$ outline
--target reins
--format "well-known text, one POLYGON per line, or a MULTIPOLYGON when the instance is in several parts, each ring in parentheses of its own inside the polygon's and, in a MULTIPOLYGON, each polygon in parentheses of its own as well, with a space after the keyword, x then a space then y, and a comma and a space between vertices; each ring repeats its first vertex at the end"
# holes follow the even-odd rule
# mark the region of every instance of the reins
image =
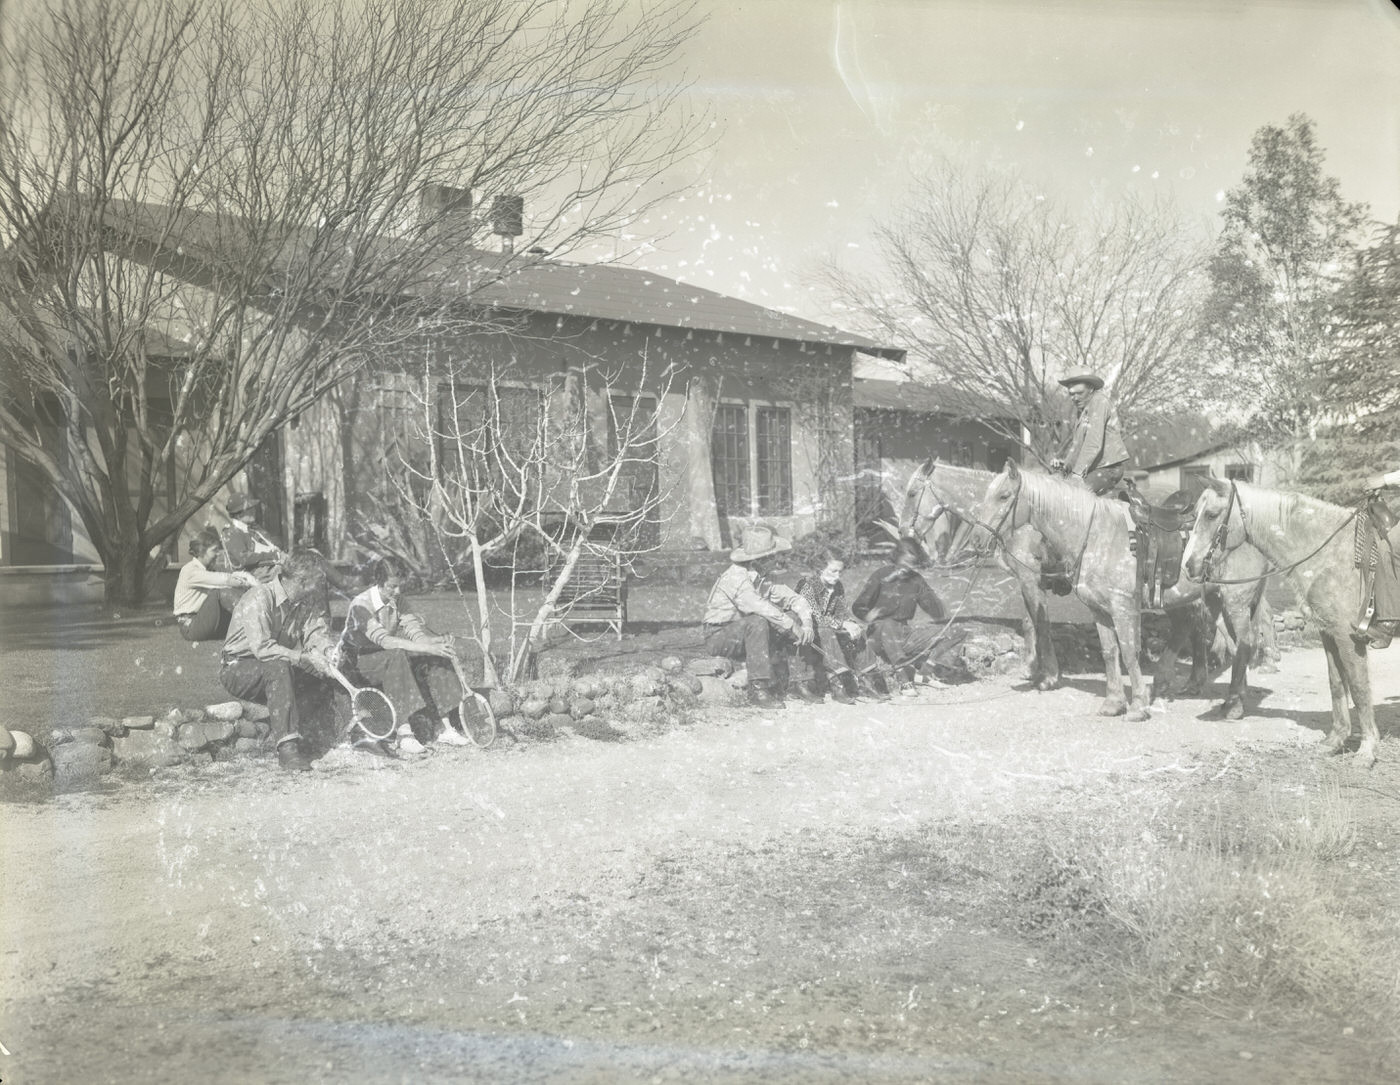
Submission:
POLYGON ((1215 579, 1209 575, 1212 561, 1218 550, 1228 554, 1224 547, 1226 539, 1230 512, 1234 508, 1238 507, 1243 541, 1252 545, 1243 508, 1238 499, 1237 487, 1232 480, 1230 499, 1224 514, 1203 560, 1203 575, 1200 583, 1218 585, 1237 585, 1255 583, 1273 576, 1290 572, 1315 557, 1340 535, 1343 530, 1355 521, 1360 513, 1361 508, 1354 509, 1326 539, 1307 555, 1287 565, 1269 569, 1257 576, 1241 578, 1215 579))

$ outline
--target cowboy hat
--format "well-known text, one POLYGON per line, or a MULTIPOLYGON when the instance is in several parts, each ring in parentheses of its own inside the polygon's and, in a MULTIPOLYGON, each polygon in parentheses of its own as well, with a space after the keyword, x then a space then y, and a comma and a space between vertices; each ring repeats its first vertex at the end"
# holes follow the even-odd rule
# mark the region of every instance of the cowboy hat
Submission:
POLYGON ((226 507, 228 515, 235 516, 261 507, 261 501, 251 496, 239 494, 230 498, 226 507))
POLYGON ((752 525, 745 530, 743 545, 731 552, 731 561, 738 563, 751 561, 774 554, 791 550, 791 541, 773 532, 771 528, 764 525, 752 525))
POLYGON ((1103 388, 1105 383, 1102 377, 1092 371, 1082 370, 1073 372, 1057 381, 1060 385, 1067 388, 1075 384, 1084 383, 1096 390, 1103 388))

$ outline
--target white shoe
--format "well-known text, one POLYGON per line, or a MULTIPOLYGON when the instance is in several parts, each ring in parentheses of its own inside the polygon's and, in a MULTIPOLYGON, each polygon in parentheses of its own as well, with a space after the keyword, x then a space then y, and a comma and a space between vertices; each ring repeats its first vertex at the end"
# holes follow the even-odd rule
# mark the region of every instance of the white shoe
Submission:
POLYGON ((436 739, 437 743, 452 746, 467 746, 472 744, 470 740, 451 726, 445 726, 436 739))
POLYGON ((398 735, 398 752, 409 754, 418 754, 426 752, 426 747, 409 731, 400 731, 398 735))

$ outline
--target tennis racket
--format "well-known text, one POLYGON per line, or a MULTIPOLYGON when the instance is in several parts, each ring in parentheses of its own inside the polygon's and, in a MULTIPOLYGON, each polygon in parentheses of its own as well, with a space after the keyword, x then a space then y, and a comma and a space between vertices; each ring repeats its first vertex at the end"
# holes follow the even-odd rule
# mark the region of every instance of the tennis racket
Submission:
POLYGON ((494 741, 497 734, 497 721, 488 699, 476 691, 470 686, 460 661, 454 651, 452 661, 463 695, 458 707, 458 718, 463 729, 476 746, 487 749, 494 741))
POLYGON ((328 666, 328 673, 350 694, 351 712, 350 731, 357 726, 372 740, 379 741, 386 739, 395 733, 397 726, 396 712, 390 700, 380 690, 368 687, 356 687, 335 666, 328 666))

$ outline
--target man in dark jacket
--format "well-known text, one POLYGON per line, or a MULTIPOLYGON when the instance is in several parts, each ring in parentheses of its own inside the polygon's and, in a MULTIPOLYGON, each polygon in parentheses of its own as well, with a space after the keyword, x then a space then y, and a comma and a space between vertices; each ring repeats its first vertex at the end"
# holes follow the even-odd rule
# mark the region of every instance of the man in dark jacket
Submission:
POLYGON ((1104 379, 1091 371, 1074 372, 1058 382, 1067 389, 1076 409, 1076 420, 1069 444, 1063 456, 1052 461, 1051 467, 1081 481, 1098 496, 1108 493, 1121 481, 1128 458, 1115 408, 1104 387, 1104 379))
POLYGON ((916 612, 921 610, 936 623, 945 623, 946 615, 942 603, 916 567, 923 562, 922 549, 916 541, 905 537, 895 545, 895 563, 875 570, 850 607, 855 617, 868 623, 868 637, 873 650, 893 673, 902 694, 912 696, 915 692, 913 682, 914 672, 926 662, 935 645, 945 652, 963 638, 965 632, 938 626, 914 628, 911 624, 916 612))

